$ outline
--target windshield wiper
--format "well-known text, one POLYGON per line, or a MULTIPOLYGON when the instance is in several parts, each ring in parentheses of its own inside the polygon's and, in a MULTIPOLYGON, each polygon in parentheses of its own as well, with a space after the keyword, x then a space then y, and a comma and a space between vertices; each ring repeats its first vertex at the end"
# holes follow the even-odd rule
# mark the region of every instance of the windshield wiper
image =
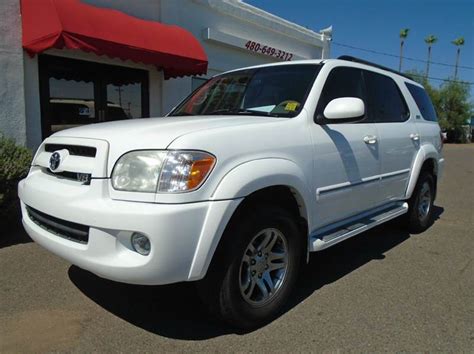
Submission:
POLYGON ((276 117, 283 116, 278 114, 273 114, 269 112, 253 110, 245 109, 221 109, 219 110, 213 111, 209 113, 204 114, 207 115, 248 115, 265 116, 269 116, 276 117))
POLYGON ((186 112, 178 112, 180 113, 175 113, 168 115, 171 116, 190 116, 194 115, 194 114, 186 112))

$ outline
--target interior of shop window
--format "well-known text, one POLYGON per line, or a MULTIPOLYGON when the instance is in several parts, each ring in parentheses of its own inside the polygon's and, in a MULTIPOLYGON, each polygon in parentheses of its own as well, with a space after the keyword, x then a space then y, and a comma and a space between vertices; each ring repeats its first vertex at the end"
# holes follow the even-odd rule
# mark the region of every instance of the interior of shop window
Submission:
POLYGON ((148 72, 144 70, 127 68, 118 66, 101 64, 85 61, 45 55, 39 55, 40 92, 42 132, 43 139, 60 130, 83 125, 111 121, 149 117, 149 83, 148 72))

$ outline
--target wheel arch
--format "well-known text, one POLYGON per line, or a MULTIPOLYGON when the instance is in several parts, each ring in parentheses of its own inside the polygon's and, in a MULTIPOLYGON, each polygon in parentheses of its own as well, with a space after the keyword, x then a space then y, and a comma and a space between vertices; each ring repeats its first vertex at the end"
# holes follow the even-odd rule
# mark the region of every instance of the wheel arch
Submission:
POLYGON ((268 188, 286 189, 286 191, 292 194, 298 206, 300 216, 311 222, 311 203, 310 198, 311 192, 305 181, 305 175, 299 166, 291 160, 280 158, 269 158, 250 161, 236 167, 229 172, 223 177, 213 193, 211 199, 216 200, 220 200, 242 198, 246 198, 258 192, 260 193, 268 188))
POLYGON ((435 195, 436 193, 436 188, 438 172, 438 158, 439 154, 437 150, 432 145, 426 145, 421 147, 417 155, 413 164, 412 171, 408 184, 407 188, 406 197, 411 198, 417 182, 421 171, 428 171, 433 174, 434 178, 435 188, 435 195))
POLYGON ((255 160, 238 166, 224 176, 212 196, 211 200, 238 200, 238 204, 227 218, 221 220, 221 224, 213 235, 203 232, 200 238, 214 238, 205 242, 200 241, 194 257, 195 261, 202 258, 202 262, 193 262, 188 279, 196 280, 205 276, 217 251, 223 242, 223 236, 227 227, 246 209, 260 202, 275 203, 284 207, 294 215, 302 234, 304 243, 307 249, 308 235, 310 228, 311 205, 308 200, 310 193, 304 181, 304 175, 298 166, 291 161, 283 159, 265 159, 263 160, 255 160))

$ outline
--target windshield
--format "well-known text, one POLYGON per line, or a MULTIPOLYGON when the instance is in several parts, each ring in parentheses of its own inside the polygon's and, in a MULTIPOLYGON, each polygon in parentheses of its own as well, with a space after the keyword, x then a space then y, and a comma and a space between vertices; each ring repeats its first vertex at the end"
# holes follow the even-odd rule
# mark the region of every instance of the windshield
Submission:
POLYGON ((296 64, 290 65, 272 66, 231 72, 212 78, 195 91, 174 110, 169 114, 172 116, 242 114, 281 117, 294 117, 300 112, 315 79, 321 67, 319 64, 296 64))

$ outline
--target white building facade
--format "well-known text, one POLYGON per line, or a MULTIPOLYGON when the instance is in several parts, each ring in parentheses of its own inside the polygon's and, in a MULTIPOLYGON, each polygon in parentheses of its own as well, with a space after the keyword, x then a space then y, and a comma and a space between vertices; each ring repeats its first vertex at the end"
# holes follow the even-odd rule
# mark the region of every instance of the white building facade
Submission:
POLYGON ((153 65, 96 54, 78 49, 66 49, 50 48, 37 55, 29 56, 22 46, 22 18, 19 0, 0 1, 0 83, 0 133, 13 138, 19 143, 34 149, 48 136, 58 130, 78 125, 110 120, 163 116, 205 80, 219 73, 236 68, 285 60, 329 58, 330 38, 327 34, 317 33, 240 1, 229 0, 80 0, 89 6, 118 10, 131 17, 180 27, 190 32, 200 43, 208 58, 207 74, 166 79, 162 71, 153 65))

